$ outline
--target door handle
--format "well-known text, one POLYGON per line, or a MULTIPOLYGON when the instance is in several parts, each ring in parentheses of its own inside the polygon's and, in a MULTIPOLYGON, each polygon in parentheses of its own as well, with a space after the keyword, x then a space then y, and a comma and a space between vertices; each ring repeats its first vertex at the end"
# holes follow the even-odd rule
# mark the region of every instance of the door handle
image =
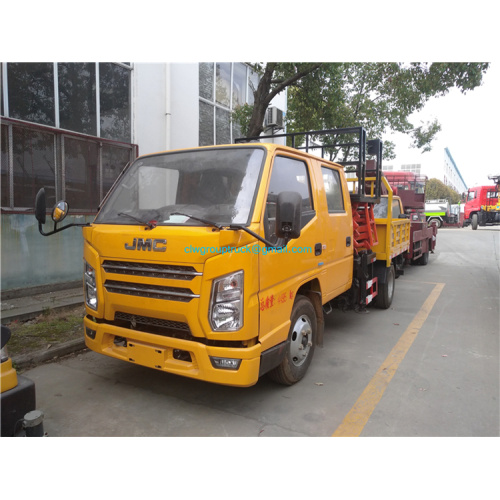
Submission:
POLYGON ((346 238, 346 247, 350 247, 351 245, 351 237, 349 236, 347 237, 346 238))
POLYGON ((322 254, 322 245, 321 243, 317 243, 316 245, 315 243, 315 256, 318 256, 322 254))

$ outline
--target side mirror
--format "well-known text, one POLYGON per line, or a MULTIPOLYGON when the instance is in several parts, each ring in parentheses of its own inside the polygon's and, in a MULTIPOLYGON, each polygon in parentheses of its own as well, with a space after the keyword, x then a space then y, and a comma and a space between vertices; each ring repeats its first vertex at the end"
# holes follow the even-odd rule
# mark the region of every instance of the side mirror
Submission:
POLYGON ((52 217, 53 221, 57 223, 62 221, 66 216, 68 212, 69 208, 67 202, 63 201, 59 201, 55 207, 54 208, 52 213, 52 217))
POLYGON ((73 223, 59 228, 56 225, 65 218, 69 211, 69 206, 64 200, 57 203, 52 212, 52 219, 54 222, 54 227, 53 231, 45 233, 42 228, 46 221, 46 197, 44 188, 41 188, 36 195, 35 204, 35 216, 39 224, 39 232, 44 236, 48 236, 54 234, 70 227, 85 227, 90 225, 88 223, 82 224, 77 224, 73 223))
POLYGON ((285 238, 286 240, 298 238, 301 232, 301 214, 302 196, 297 192, 291 192, 285 191, 278 194, 276 209, 276 235, 280 238, 285 238))
POLYGON ((45 224, 46 220, 46 202, 45 191, 42 187, 38 192, 36 196, 35 205, 35 216, 40 224, 45 224))

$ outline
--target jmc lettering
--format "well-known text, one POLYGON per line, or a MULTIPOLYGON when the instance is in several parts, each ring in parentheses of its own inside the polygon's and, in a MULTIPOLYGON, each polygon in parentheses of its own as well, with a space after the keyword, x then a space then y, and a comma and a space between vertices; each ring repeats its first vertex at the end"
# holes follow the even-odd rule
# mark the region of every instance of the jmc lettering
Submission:
POLYGON ((145 251, 166 252, 166 239, 152 239, 134 238, 132 244, 130 245, 126 243, 124 245, 126 250, 141 250, 145 251))

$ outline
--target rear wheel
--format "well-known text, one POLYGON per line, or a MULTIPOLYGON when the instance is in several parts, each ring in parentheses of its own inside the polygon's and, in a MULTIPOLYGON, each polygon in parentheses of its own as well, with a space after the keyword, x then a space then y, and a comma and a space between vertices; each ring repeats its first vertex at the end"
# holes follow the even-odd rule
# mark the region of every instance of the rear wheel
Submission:
POLYGON ((429 256, 429 252, 426 252, 421 255, 421 256, 417 261, 419 265, 424 266, 428 264, 429 256))
POLYGON ((268 374, 274 381, 284 385, 292 385, 303 378, 313 358, 316 339, 317 323, 315 310, 310 300, 306 296, 298 295, 295 301, 292 311, 290 329, 284 358, 280 365, 273 369, 268 374))
POLYGON ((395 286, 395 272, 394 265, 392 265, 388 268, 386 268, 385 283, 379 283, 378 293, 375 299, 375 303, 376 307, 383 309, 387 309, 391 306, 394 294, 395 286))

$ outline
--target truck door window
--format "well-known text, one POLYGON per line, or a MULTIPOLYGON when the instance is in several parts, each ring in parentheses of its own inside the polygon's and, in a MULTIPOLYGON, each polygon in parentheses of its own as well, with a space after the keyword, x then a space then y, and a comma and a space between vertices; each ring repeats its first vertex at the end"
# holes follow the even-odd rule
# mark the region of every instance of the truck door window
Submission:
POLYGON ((401 213, 402 213, 400 207, 399 200, 393 200, 392 205, 392 218, 398 218, 401 213))
POLYGON ((305 162, 292 158, 277 156, 274 161, 266 204, 265 223, 265 231, 266 239, 274 243, 278 240, 275 235, 276 211, 276 204, 279 193, 286 191, 294 191, 299 193, 302 198, 302 206, 301 229, 316 215, 314 214, 310 183, 307 166, 305 162))
POLYGON ((338 171, 326 167, 322 167, 322 171, 324 184, 327 203, 329 213, 342 212, 344 211, 344 204, 340 179, 338 171))

